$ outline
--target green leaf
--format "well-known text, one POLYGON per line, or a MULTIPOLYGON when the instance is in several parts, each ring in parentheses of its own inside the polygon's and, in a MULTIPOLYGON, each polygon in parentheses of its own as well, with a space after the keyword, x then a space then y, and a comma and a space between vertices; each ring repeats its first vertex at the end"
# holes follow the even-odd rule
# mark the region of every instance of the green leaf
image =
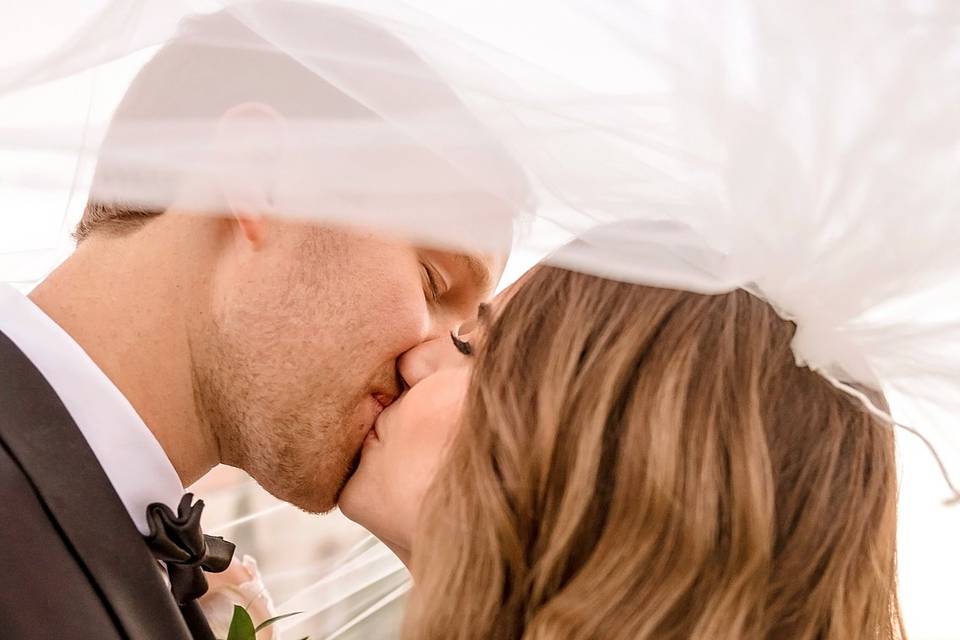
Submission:
POLYGON ((293 612, 295 613, 290 613, 276 616, 265 621, 256 627, 255 631, 258 632, 262 630, 283 619, 294 616, 299 615, 304 612, 293 612))
POLYGON ((256 630, 251 618, 245 609, 239 605, 235 605, 233 615, 228 633, 227 640, 256 640, 256 630))

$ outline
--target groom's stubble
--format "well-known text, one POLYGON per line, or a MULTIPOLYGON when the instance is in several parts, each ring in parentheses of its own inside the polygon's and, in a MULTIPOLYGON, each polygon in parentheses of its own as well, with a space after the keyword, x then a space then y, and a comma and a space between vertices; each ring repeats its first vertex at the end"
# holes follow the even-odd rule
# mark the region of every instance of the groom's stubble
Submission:
MULTIPOLYGON (((267 283, 242 304, 212 313, 201 338, 192 340, 194 393, 199 415, 216 438, 222 463, 244 469, 272 494, 309 512, 325 512, 336 506, 342 488, 356 467, 359 452, 372 417, 366 409, 371 389, 384 389, 393 395, 399 391, 393 352, 378 347, 390 341, 391 319, 382 314, 388 307, 379 302, 372 305, 361 293, 390 283, 376 282, 384 267, 378 264, 384 244, 367 237, 325 229, 309 231, 300 248, 274 286, 267 283)), ((410 327, 399 336, 410 341, 410 327)))
MULTIPOLYGON (((341 489, 355 469, 358 454, 348 455, 350 442, 336 442, 348 410, 330 401, 321 410, 312 412, 309 404, 304 402, 273 415, 262 414, 257 409, 255 389, 264 385, 257 375, 245 369, 225 372, 198 366, 195 370, 194 385, 197 404, 217 438, 222 462, 246 471, 272 494, 313 512, 324 512, 338 501, 341 489), (302 454, 307 447, 311 449, 310 461, 304 466, 302 454), (236 401, 237 396, 245 397, 246 402, 236 401)), ((222 345, 218 349, 221 363, 233 361, 222 345)))

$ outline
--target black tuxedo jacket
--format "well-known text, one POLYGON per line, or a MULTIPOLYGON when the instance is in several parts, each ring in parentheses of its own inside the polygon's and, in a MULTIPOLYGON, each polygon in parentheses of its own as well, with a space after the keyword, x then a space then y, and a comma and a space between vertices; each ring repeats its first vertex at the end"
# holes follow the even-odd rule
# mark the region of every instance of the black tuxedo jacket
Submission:
POLYGON ((57 395, 33 364, 7 337, 0 332, 0 638, 15 640, 170 640, 213 639, 211 632, 195 603, 180 611, 162 578, 159 567, 87 443, 57 395))

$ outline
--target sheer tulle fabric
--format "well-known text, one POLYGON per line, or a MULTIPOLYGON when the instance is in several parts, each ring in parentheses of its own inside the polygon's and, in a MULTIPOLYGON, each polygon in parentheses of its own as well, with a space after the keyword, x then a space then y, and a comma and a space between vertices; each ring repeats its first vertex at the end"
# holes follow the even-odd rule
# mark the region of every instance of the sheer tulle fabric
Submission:
POLYGON ((3 2, 0 80, 0 278, 25 283, 36 280, 69 247, 65 232, 86 201, 216 213, 224 190, 254 185, 266 194, 262 213, 373 227, 433 244, 488 251, 508 245, 572 268, 626 280, 709 293, 743 287, 766 299, 797 324, 796 358, 840 384, 878 385, 889 394, 896 419, 916 429, 936 447, 948 472, 960 477, 960 255, 955 249, 960 230, 960 46, 956 37, 960 14, 953 1, 763 2, 759 0, 606 2, 566 0, 485 3, 420 0, 232 2, 225 0, 122 0, 77 3, 50 0, 30 4, 3 2), (168 53, 146 87, 130 83, 157 51, 168 53), (200 84, 194 71, 207 63, 211 80, 200 84))

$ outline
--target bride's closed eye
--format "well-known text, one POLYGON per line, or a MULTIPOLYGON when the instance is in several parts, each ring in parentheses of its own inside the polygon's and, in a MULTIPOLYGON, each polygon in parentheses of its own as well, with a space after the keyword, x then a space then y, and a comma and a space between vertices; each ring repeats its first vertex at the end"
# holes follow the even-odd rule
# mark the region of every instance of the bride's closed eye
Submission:
POLYGON ((473 355, 473 345, 462 337, 469 335, 485 320, 489 317, 491 307, 487 304, 481 304, 478 309, 478 313, 476 318, 463 324, 456 332, 451 332, 451 338, 456 349, 462 354, 468 356, 473 355))

